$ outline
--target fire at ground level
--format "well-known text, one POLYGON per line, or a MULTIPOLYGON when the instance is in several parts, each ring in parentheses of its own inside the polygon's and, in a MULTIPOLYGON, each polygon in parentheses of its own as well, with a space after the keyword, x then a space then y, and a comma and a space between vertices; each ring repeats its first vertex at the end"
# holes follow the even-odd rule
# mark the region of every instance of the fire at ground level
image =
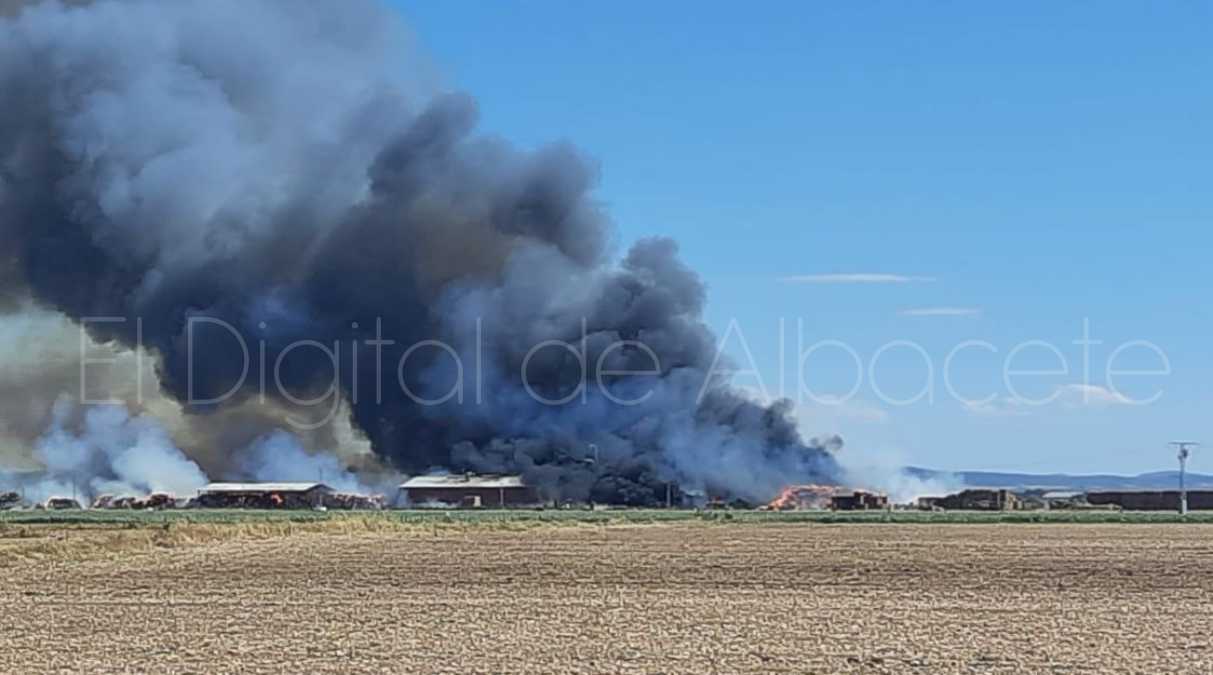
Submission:
POLYGON ((994 526, 681 524, 640 527, 444 528, 360 528, 319 524, 250 532, 204 526, 140 529, 75 529, 26 527, 22 537, 0 539, 7 580, 0 590, 7 625, 0 635, 0 672, 170 671, 345 672, 854 672, 909 673, 1206 672, 1213 643, 1198 627, 1213 622, 1213 545, 1207 526, 1065 525, 994 526))
MULTIPOLYGON (((518 475, 481 475, 468 473, 416 476, 401 484, 393 495, 340 492, 322 483, 210 483, 189 498, 161 493, 141 496, 103 494, 86 503, 74 496, 56 496, 33 504, 16 491, 0 492, 0 510, 162 510, 183 509, 382 510, 394 508, 471 509, 546 509, 609 508, 605 505, 543 499, 539 490, 518 475)), ((1107 491, 1065 492, 1042 490, 1013 491, 1008 489, 972 488, 941 496, 924 496, 899 504, 880 492, 827 485, 791 485, 768 503, 758 504, 682 489, 671 483, 667 488, 665 508, 707 510, 808 511, 1122 511, 1177 511, 1182 503, 1179 491, 1107 491)), ((1213 490, 1191 490, 1186 493, 1187 510, 1195 511, 1213 510, 1213 490)))

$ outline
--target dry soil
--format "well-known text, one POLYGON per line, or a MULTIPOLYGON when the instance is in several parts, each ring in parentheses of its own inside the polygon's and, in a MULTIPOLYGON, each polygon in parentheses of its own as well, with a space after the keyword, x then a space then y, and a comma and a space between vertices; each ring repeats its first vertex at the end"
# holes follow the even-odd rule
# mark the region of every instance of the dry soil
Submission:
POLYGON ((691 523, 643 526, 566 526, 505 530, 489 527, 347 530, 318 529, 132 540, 129 532, 30 530, 1 548, 0 672, 620 672, 1207 673, 1213 671, 1213 527, 1176 525, 727 525, 691 523))

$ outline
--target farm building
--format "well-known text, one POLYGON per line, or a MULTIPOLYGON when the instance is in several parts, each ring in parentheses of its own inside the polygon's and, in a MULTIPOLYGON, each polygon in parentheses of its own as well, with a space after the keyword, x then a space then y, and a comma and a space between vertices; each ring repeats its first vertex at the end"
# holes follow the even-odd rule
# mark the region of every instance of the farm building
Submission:
MULTIPOLYGON (((1180 503, 1179 493, 1176 489, 1165 491, 1104 491, 1088 492, 1086 496, 1087 502, 1093 505, 1108 505, 1117 506, 1124 510, 1147 511, 1163 510, 1170 511, 1178 511, 1180 503)), ((1192 490, 1187 492, 1189 510, 1213 510, 1213 490, 1192 490)))
POLYGON ((1003 511, 1019 509, 1019 499, 1012 491, 1004 489, 968 489, 960 492, 942 497, 923 497, 918 500, 919 508, 925 509, 1003 511))
POLYGON ((830 508, 834 510, 880 510, 888 507, 888 499, 886 495, 857 490, 849 493, 839 493, 832 496, 830 500, 830 508))
POLYGON ((321 483, 211 483, 199 490, 198 494, 197 505, 206 508, 310 508, 323 505, 325 497, 333 493, 333 489, 321 483))
POLYGON ((502 507, 535 505, 540 502, 537 490, 525 483, 521 476, 511 475, 482 475, 470 474, 457 474, 417 476, 410 479, 400 486, 401 500, 412 505, 436 504, 476 508, 481 507, 502 507))
POLYGON ((701 509, 706 507, 709 503, 709 497, 706 491, 700 490, 689 489, 687 490, 682 490, 682 506, 690 508, 701 509))

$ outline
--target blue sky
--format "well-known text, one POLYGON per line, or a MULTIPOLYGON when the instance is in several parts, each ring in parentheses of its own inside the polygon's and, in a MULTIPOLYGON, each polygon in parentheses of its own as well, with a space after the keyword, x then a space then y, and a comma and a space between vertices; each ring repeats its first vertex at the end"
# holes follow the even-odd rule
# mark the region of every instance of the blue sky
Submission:
MULTIPOLYGON (((830 345, 811 353, 799 410, 807 433, 842 433, 857 455, 942 468, 1133 472, 1171 468, 1170 439, 1210 440, 1192 467, 1213 473, 1212 380, 1209 255, 1213 248, 1213 86, 1213 3, 931 3, 665 2, 570 3, 553 1, 484 3, 396 2, 447 87, 468 90, 480 100, 483 129, 529 147, 569 139, 601 165, 601 197, 616 223, 621 246, 653 233, 674 237, 710 287, 709 320, 740 365, 754 364, 769 394, 797 395, 797 325, 803 324, 805 348, 829 339, 846 344, 861 359, 858 392, 845 398, 858 374, 852 356, 830 345), (1058 397, 1048 405, 1025 405, 1004 386, 1006 357, 1028 340, 1055 345, 1071 370, 1064 376, 1014 376, 1020 399, 1058 397), (1104 369, 1117 346, 1144 340, 1165 354, 1139 344, 1121 350, 1114 367, 1171 372, 1167 375, 1124 377, 1108 386, 1104 369), (947 391, 943 368, 948 353, 969 339, 988 344, 956 355, 948 382, 969 405, 947 391), (1090 327, 1090 379, 1082 375, 1084 323, 1090 327), (931 382, 935 399, 905 404, 931 382), (1130 404, 1162 392, 1148 405, 1130 404)), ((1013 370, 1056 370, 1058 356, 1036 344, 1016 353, 1013 370)), ((758 378, 740 373, 737 383, 758 388, 758 378)))

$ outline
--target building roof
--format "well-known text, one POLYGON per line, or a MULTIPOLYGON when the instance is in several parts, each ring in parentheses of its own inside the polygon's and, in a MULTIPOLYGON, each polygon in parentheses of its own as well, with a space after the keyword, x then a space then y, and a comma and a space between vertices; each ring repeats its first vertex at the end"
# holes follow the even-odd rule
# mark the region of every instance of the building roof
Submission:
POLYGON ((527 487, 521 476, 512 475, 444 474, 442 475, 426 475, 412 477, 401 485, 401 489, 425 489, 504 488, 518 488, 527 487))
POLYGON ((844 491, 835 492, 831 497, 846 499, 857 499, 865 497, 883 498, 887 498, 887 494, 865 490, 846 490, 844 491))
POLYGON ((221 483, 210 483, 199 490, 200 493, 266 492, 306 492, 318 488, 328 491, 333 491, 330 487, 322 483, 314 482, 276 482, 254 483, 221 483))

